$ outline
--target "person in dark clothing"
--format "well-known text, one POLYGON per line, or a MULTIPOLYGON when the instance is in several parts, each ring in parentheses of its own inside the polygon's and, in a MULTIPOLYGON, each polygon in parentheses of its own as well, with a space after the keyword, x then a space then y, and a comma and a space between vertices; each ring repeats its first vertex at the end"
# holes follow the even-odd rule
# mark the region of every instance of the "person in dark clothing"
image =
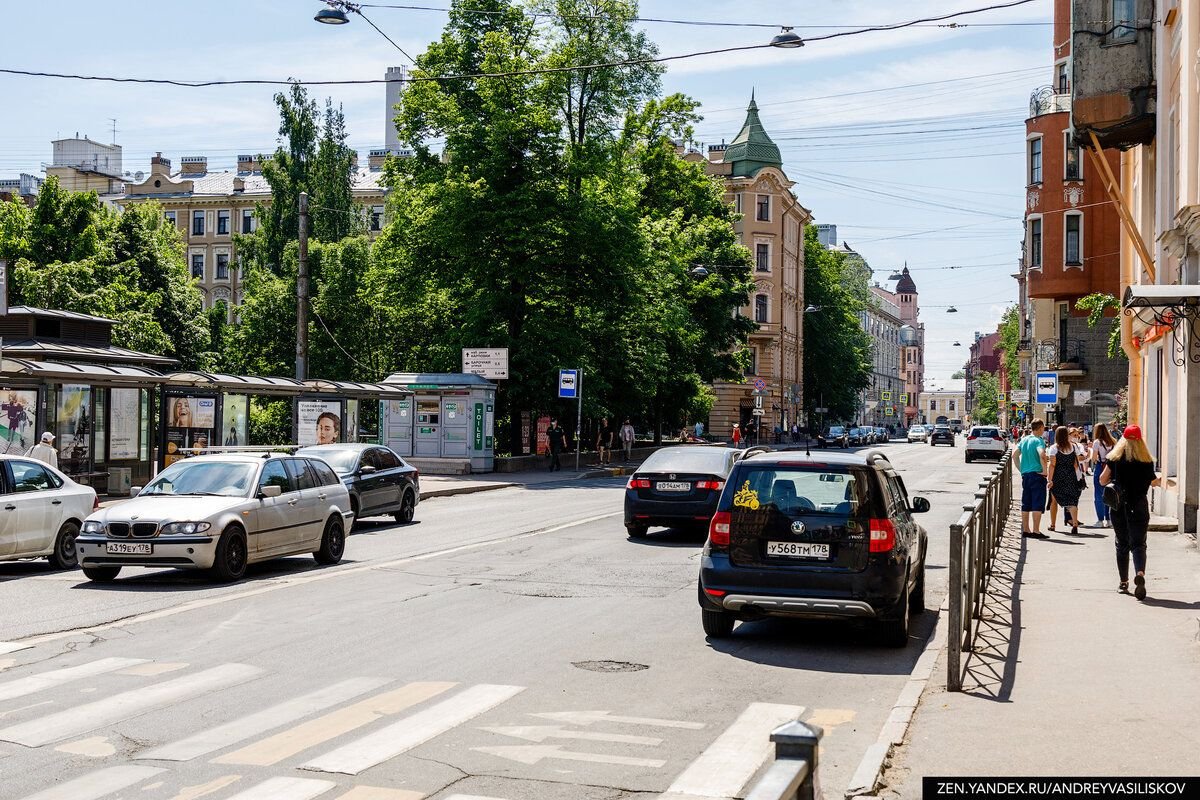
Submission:
POLYGON ((604 465, 611 462, 611 453, 613 442, 614 432, 606 417, 601 419, 597 435, 596 445, 599 456, 599 464, 604 465))
POLYGON ((556 419, 551 419, 547 434, 551 458, 550 471, 561 470, 560 455, 565 449, 566 440, 565 432, 556 419))
POLYGON ((1155 471, 1152 458, 1143 440, 1140 428, 1134 424, 1125 428, 1121 439, 1112 450, 1099 480, 1104 486, 1115 485, 1120 502, 1112 511, 1112 525, 1115 536, 1117 563, 1120 581, 1119 592, 1128 592, 1128 560, 1132 554, 1135 573, 1135 596, 1139 601, 1145 598, 1146 543, 1149 520, 1148 492, 1150 487, 1161 485, 1155 471))

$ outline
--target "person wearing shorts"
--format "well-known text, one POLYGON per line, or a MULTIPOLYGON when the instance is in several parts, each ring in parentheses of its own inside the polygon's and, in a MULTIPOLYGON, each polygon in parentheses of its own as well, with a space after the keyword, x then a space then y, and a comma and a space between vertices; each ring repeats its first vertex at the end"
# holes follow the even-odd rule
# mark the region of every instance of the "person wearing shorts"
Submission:
POLYGON ((1021 498, 1022 522, 1022 535, 1026 537, 1039 538, 1050 538, 1040 531, 1041 518, 1047 499, 1047 460, 1045 443, 1042 437, 1045 425, 1042 420, 1036 419, 1032 422, 1029 434, 1021 439, 1014 451, 1013 457, 1021 476, 1022 487, 1021 498))

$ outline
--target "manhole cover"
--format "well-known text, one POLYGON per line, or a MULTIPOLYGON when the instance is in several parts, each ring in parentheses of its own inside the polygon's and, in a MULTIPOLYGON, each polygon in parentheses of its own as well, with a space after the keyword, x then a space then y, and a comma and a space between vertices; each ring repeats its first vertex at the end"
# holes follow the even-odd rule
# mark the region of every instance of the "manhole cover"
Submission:
POLYGON ((574 667, 590 671, 605 673, 610 673, 633 672, 648 669, 648 665, 620 661, 604 660, 592 661, 571 662, 574 667))

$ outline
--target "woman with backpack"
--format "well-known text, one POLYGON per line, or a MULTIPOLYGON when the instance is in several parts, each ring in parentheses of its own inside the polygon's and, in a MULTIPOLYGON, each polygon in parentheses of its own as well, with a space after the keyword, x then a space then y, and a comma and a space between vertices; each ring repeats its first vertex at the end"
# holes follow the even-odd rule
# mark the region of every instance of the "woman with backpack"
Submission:
POLYGON ((1069 520, 1072 534, 1078 534, 1078 502, 1081 492, 1080 484, 1083 479, 1082 471, 1079 463, 1079 454, 1071 440, 1067 426, 1059 426, 1055 431, 1055 443, 1047 450, 1049 478, 1047 486, 1058 505, 1064 509, 1064 522, 1069 520))
POLYGON ((1126 427, 1120 440, 1109 454, 1099 482, 1106 486, 1114 486, 1116 505, 1111 505, 1111 516, 1115 539, 1117 563, 1120 581, 1118 591, 1128 593, 1128 561, 1132 554, 1135 573, 1134 581, 1135 585, 1134 596, 1139 600, 1145 599, 1146 540, 1149 521, 1148 493, 1150 486, 1159 486, 1161 482, 1155 472, 1151 456, 1142 438, 1140 427, 1132 425, 1126 427))
POLYGON ((1103 485, 1099 479, 1106 464, 1109 455, 1116 444, 1106 425, 1102 423, 1095 426, 1093 433, 1094 440, 1091 447, 1089 456, 1093 467, 1094 504, 1097 516, 1097 526, 1102 528, 1111 526, 1111 517, 1110 510, 1103 500, 1103 485))

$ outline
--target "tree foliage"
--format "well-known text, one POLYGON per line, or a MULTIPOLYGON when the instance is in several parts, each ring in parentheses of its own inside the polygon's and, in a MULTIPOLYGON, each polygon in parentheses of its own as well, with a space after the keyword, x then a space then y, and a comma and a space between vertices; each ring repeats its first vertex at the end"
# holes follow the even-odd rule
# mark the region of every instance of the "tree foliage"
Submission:
POLYGON ((973 409, 974 421, 980 424, 998 424, 1000 384, 996 375, 982 370, 976 378, 976 387, 975 404, 973 409))
POLYGON ((1022 336, 1020 315, 1017 306, 1011 306, 1005 310, 998 328, 999 336, 999 348, 1002 352, 1002 365, 1008 376, 1008 383, 1010 387, 1017 389, 1025 389, 1020 363, 1019 353, 1022 336))
POLYGON ((805 228, 805 269, 804 280, 805 302, 818 309, 804 317, 804 407, 812 419, 817 407, 828 407, 827 420, 850 420, 859 408, 859 393, 869 386, 871 369, 871 340, 860 324, 859 314, 867 307, 869 292, 858 271, 848 269, 844 255, 826 249, 818 240, 815 225, 805 228))
POLYGON ((1109 335, 1107 346, 1107 356, 1111 359, 1126 359, 1120 340, 1120 327, 1115 316, 1120 309, 1120 303, 1114 295, 1106 293, 1093 293, 1079 299, 1076 303, 1076 308, 1086 311, 1088 315, 1088 326, 1094 328, 1108 317, 1109 335))

